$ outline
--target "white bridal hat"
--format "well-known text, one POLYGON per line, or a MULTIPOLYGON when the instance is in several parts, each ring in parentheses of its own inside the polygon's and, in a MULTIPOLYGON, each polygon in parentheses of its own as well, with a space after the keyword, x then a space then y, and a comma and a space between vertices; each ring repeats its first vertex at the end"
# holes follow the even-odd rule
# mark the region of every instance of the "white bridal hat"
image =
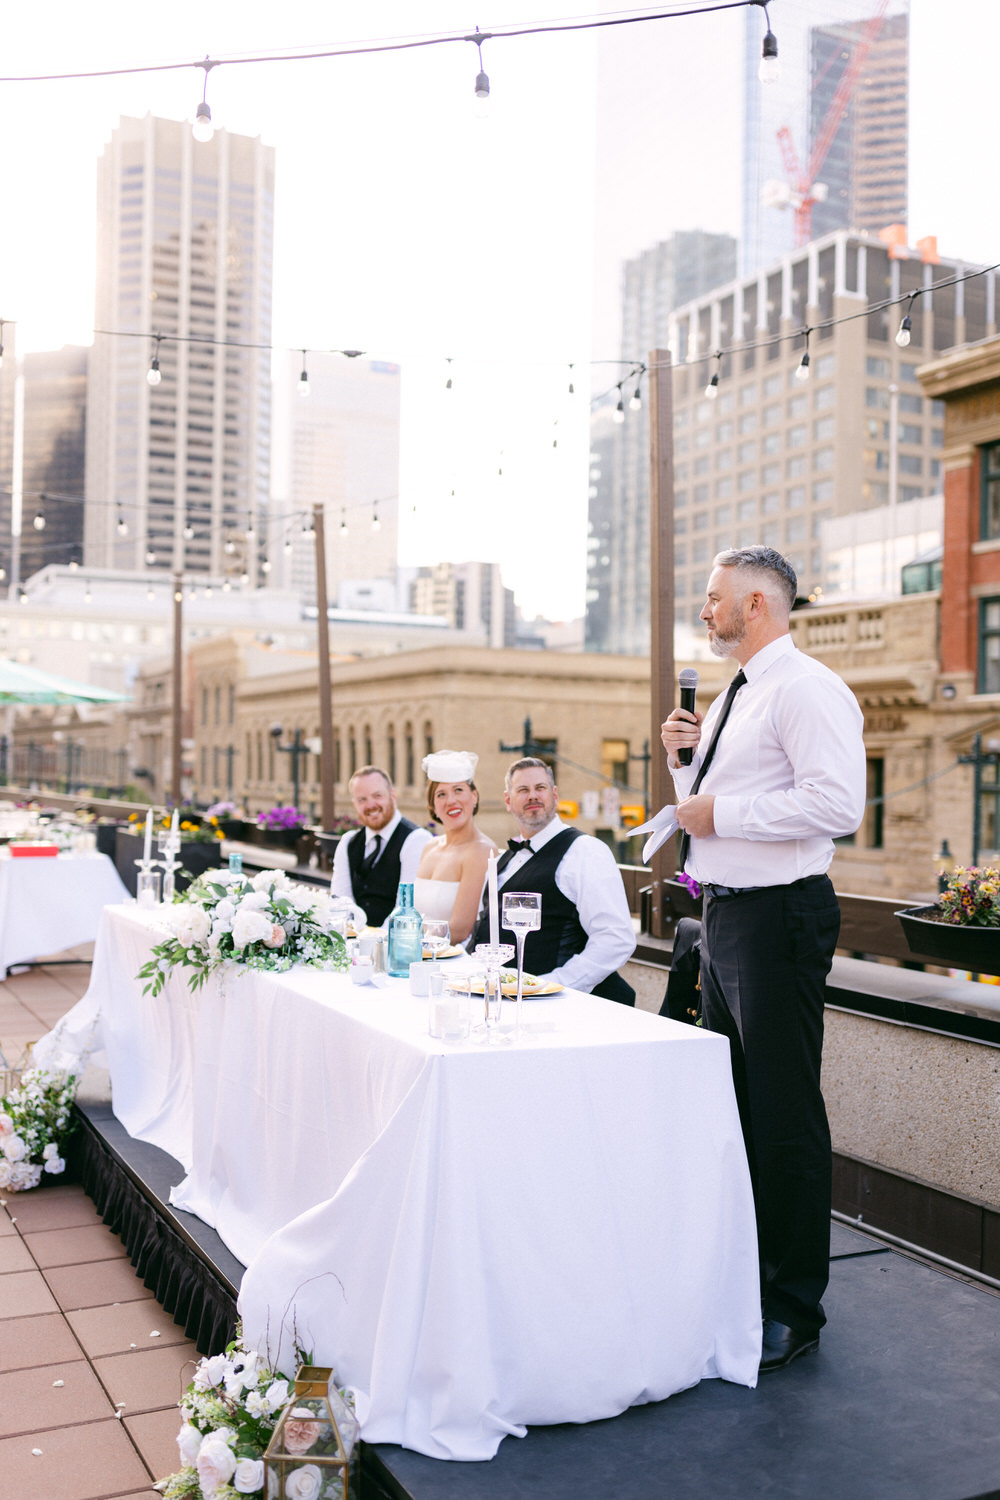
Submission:
POLYGON ((430 782, 446 782, 471 781, 474 777, 479 758, 476 752, 441 750, 423 757, 422 768, 430 782))

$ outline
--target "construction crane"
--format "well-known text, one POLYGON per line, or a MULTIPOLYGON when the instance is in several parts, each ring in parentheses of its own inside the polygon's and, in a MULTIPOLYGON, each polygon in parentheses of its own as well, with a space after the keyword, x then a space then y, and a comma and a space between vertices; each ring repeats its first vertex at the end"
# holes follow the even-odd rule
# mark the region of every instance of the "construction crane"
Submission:
POLYGON ((797 249, 811 240, 812 207, 814 203, 825 202, 828 188, 818 178, 854 92, 860 74, 883 23, 890 0, 878 0, 875 10, 865 23, 843 71, 829 108, 814 142, 807 169, 801 167, 789 126, 783 126, 776 132, 788 181, 782 184, 768 183, 765 188, 765 205, 770 206, 791 206, 794 214, 794 242, 797 249))

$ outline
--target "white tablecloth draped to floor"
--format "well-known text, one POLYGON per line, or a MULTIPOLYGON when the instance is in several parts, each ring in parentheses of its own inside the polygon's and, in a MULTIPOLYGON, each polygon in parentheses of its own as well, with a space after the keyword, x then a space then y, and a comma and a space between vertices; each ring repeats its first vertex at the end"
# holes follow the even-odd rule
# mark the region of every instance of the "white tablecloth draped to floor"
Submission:
POLYGON ((17 962, 27 962, 96 939, 104 905, 121 903, 128 895, 111 860, 105 854, 61 854, 55 857, 14 857, 0 850, 0 980, 17 962))
POLYGON ((427 1002, 411 997, 403 980, 380 991, 312 970, 213 979, 194 997, 178 972, 155 1002, 132 979, 155 937, 137 909, 109 909, 97 945, 91 988, 63 1029, 83 1035, 97 1016, 112 1075, 115 1113, 130 1132, 171 1152, 189 1171, 171 1200, 207 1221, 248 1268, 239 1299, 246 1335, 292 1366, 292 1334, 356 1390, 363 1435, 443 1458, 489 1459, 504 1436, 536 1423, 586 1422, 665 1397, 712 1375, 753 1386, 761 1342, 753 1202, 723 1038, 576 992, 530 1003, 530 1019, 554 1024, 521 1047, 448 1046, 427 1036, 427 1002))

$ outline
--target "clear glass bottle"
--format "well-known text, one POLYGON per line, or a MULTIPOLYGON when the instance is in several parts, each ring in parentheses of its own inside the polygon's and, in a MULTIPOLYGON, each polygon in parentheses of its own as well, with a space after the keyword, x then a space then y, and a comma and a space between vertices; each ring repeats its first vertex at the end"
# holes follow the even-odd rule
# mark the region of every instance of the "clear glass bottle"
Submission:
POLYGON ((396 905, 387 920, 387 966, 390 977, 408 978, 410 963, 421 961, 423 954, 422 927, 422 917, 413 904, 413 884, 403 882, 399 887, 396 905))

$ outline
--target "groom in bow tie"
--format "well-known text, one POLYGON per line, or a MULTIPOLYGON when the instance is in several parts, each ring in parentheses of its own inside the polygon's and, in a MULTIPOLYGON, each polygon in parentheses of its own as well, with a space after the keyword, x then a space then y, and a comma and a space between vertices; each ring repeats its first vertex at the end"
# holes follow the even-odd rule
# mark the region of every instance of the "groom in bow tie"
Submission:
MULTIPOLYGON (((530 756, 512 763, 505 776, 504 802, 519 831, 497 863, 499 888, 541 893, 541 928, 526 935, 525 969, 542 978, 626 1004, 634 1004, 635 990, 616 972, 634 952, 635 936, 622 880, 611 850, 597 839, 563 823, 557 815, 558 790, 548 764, 530 756)), ((489 914, 483 909, 469 944, 470 952, 478 942, 488 942, 489 914)))

